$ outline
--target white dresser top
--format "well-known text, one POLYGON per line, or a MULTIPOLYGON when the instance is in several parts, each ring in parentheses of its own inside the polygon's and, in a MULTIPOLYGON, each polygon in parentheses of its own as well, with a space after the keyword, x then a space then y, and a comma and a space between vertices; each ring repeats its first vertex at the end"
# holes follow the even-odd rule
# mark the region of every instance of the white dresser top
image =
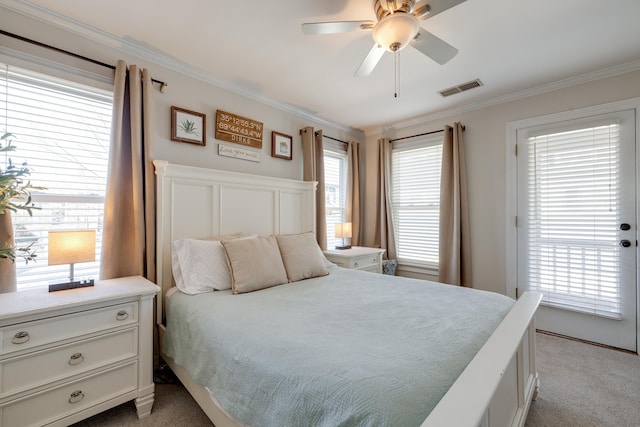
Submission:
POLYGON ((99 303, 126 298, 142 296, 152 297, 161 289, 156 285, 141 276, 134 276, 108 280, 96 281, 94 286, 53 292, 49 292, 46 287, 22 291, 0 294, 0 324, 9 319, 34 315, 44 312, 58 309, 63 310, 90 303, 99 303))

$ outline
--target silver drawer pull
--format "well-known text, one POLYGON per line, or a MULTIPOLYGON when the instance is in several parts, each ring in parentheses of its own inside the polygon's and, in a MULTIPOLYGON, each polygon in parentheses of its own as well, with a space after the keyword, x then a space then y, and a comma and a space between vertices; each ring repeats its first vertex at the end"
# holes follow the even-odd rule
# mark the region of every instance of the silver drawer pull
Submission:
POLYGON ((84 355, 83 357, 82 353, 74 353, 74 354, 70 356, 70 358, 68 362, 69 365, 77 365, 83 362, 84 360, 84 355))
POLYGON ((70 404, 74 404, 80 402, 85 397, 82 391, 81 390, 77 390, 70 394, 69 402, 70 404))
POLYGON ((122 310, 118 312, 116 316, 116 319, 120 321, 125 320, 129 317, 128 311, 122 310))
POLYGON ((30 340, 30 336, 28 332, 24 331, 23 331, 16 333, 12 339, 12 343, 15 344, 20 344, 28 342, 30 340))

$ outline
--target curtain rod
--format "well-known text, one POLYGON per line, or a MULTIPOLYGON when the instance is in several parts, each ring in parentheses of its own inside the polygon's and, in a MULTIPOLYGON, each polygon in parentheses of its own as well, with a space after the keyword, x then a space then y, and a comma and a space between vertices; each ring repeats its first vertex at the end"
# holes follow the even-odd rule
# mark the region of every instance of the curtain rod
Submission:
MULTIPOLYGON (((5 31, 0 29, 0 34, 25 42, 60 53, 98 65, 107 68, 114 70, 117 68, 113 65, 109 64, 90 58, 65 50, 49 45, 40 42, 21 36, 5 31)), ((165 87, 169 85, 165 82, 151 78, 152 83, 158 84, 160 86, 159 91, 163 92, 165 87)))
MULTIPOLYGON (((394 142, 412 138, 422 136, 433 134, 437 133, 444 132, 444 129, 440 129, 442 130, 437 130, 423 133, 404 137, 394 139, 390 139, 389 142, 392 143, 394 142)), ((462 130, 465 131, 466 127, 462 125, 462 130)))
MULTIPOLYGON (((343 141, 336 138, 331 137, 323 134, 323 138, 325 138, 338 142, 346 144, 348 144, 348 142, 347 141, 343 141)), ((319 132, 315 132, 315 135, 319 134, 317 133, 319 132)))

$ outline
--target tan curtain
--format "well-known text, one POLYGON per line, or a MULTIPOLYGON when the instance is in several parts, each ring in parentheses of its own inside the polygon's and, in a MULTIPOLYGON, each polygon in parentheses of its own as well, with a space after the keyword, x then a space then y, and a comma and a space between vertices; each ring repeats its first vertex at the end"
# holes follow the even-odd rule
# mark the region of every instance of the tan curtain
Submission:
POLYGON ((378 209, 376 215, 376 227, 374 239, 374 246, 379 247, 386 250, 385 257, 388 259, 397 259, 393 221, 393 217, 390 192, 391 172, 391 161, 392 145, 388 139, 378 139, 377 173, 378 177, 377 184, 378 209))
POLYGON ((472 285, 467 189, 463 139, 463 126, 459 123, 455 123, 453 127, 445 126, 442 160, 440 210, 439 274, 439 282, 471 287, 472 285))
POLYGON ((327 246, 326 225, 325 189, 324 172, 324 157, 322 132, 321 130, 314 132, 313 127, 304 127, 300 132, 302 139, 303 167, 303 179, 306 181, 315 181, 318 183, 316 191, 316 238, 319 245, 322 250, 326 250, 327 246))
POLYGON ((110 155, 104 213, 104 224, 100 278, 107 279, 135 275, 141 275, 155 282, 155 209, 154 174, 152 165, 154 140, 152 82, 148 71, 132 64, 127 72, 127 64, 123 61, 118 61, 115 73, 113 115, 112 120, 110 155))
POLYGON ((360 170, 359 166, 360 162, 359 144, 355 142, 348 142, 347 147, 347 177, 346 200, 346 221, 352 223, 352 233, 351 244, 355 246, 361 245, 362 238, 361 235, 361 229, 362 220, 360 192, 360 170))

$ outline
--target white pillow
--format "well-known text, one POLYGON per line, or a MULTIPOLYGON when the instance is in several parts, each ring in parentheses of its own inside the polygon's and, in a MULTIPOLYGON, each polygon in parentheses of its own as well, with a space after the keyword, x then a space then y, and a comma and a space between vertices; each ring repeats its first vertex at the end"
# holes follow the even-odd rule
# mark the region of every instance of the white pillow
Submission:
POLYGON ((180 291, 191 295, 218 290, 231 289, 231 277, 224 249, 220 241, 211 240, 181 239, 172 242, 172 269, 176 285, 180 291))

